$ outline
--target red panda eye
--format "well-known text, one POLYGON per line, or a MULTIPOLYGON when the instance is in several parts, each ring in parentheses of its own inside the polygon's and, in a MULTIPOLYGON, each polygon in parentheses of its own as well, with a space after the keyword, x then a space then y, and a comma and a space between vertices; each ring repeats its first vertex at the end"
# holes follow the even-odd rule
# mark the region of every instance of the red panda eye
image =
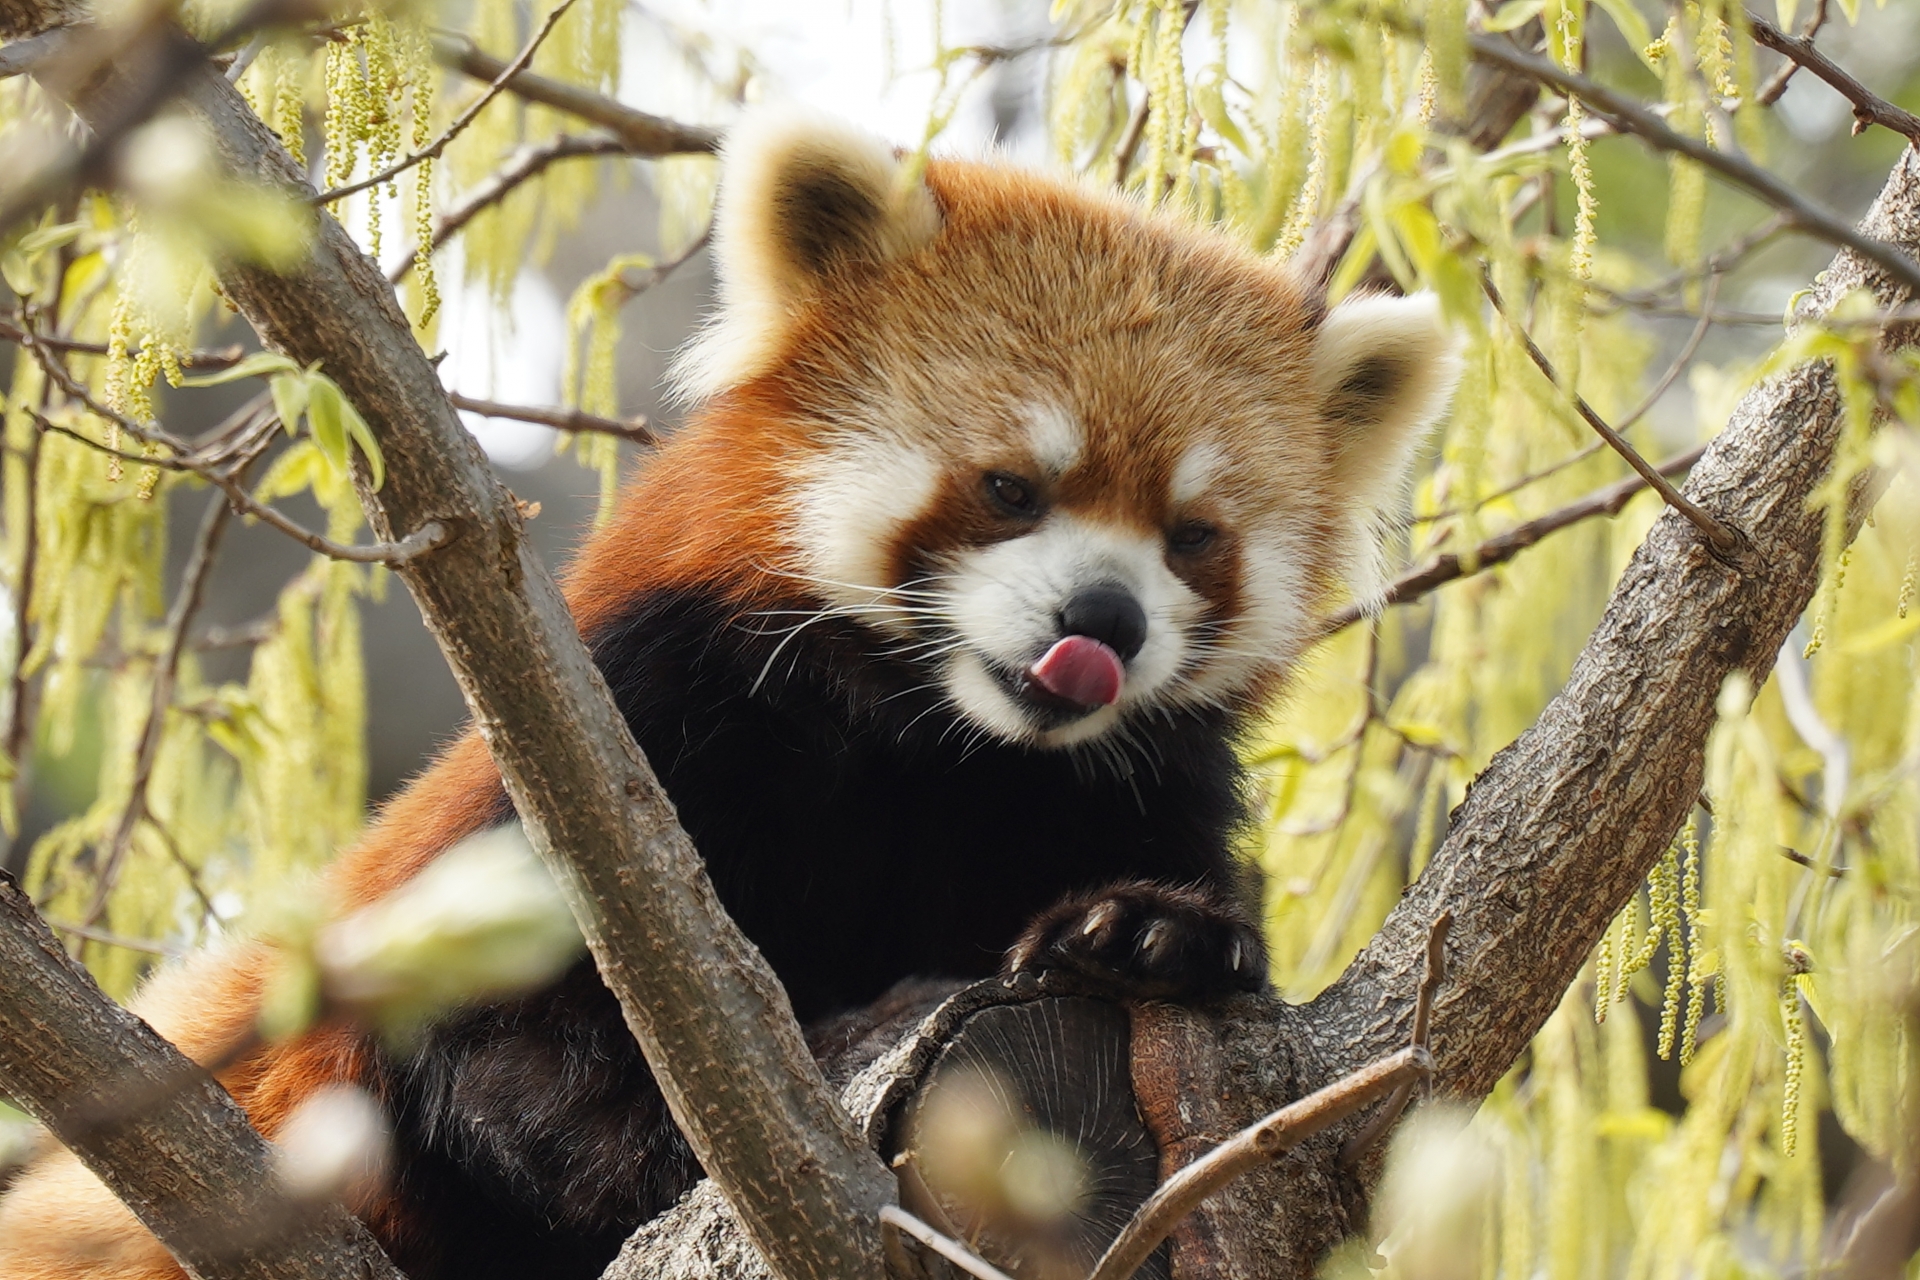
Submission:
POLYGON ((1169 546, 1176 553, 1193 554, 1207 549, 1216 539, 1217 531, 1213 526, 1203 521, 1189 521, 1176 526, 1168 535, 1169 546))
POLYGON ((1040 503, 1031 484, 1017 476, 1002 472, 988 472, 984 478, 984 487, 993 504, 1004 514, 1031 519, 1040 515, 1040 503))

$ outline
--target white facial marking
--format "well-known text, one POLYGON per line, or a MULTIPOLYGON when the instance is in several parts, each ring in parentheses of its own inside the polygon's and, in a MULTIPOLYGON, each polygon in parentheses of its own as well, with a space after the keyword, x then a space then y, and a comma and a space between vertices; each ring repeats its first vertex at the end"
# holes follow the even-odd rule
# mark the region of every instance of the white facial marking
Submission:
POLYGON ((1244 688, 1262 672, 1278 666, 1291 666, 1305 647, 1311 622, 1302 604, 1308 598, 1307 584, 1298 566, 1306 561, 1293 535, 1284 532, 1254 531, 1245 536, 1241 558, 1241 612, 1227 621, 1222 631, 1203 642, 1205 663, 1187 684, 1198 700, 1224 697, 1244 688))
POLYGON ((796 539, 805 552, 805 570, 812 586, 825 600, 863 614, 868 622, 881 630, 906 631, 913 625, 909 617, 887 599, 889 584, 888 550, 902 528, 925 510, 937 490, 941 468, 930 454, 896 437, 864 432, 810 460, 799 476, 794 498, 796 539))
POLYGON ((1204 602, 1167 567, 1160 539, 1057 513, 1032 533, 955 556, 945 586, 947 620, 963 643, 941 673, 948 691, 968 719, 1004 737, 1056 748, 1088 740, 1112 728, 1126 711, 1163 695, 1190 659, 1190 632, 1204 611, 1204 602), (1059 639, 1059 613, 1078 590, 1103 585, 1119 586, 1133 595, 1147 618, 1147 634, 1141 649, 1126 664, 1126 673, 1118 701, 1058 727, 1040 729, 1009 687, 1059 639))
POLYGON ((1226 465, 1227 455, 1216 443, 1203 441, 1188 448, 1177 462, 1170 491, 1174 503, 1190 502, 1204 494, 1226 465))
POLYGON ((1084 435, 1080 425, 1071 415, 1051 405, 1037 404, 1030 407, 1027 414, 1028 440, 1034 459, 1050 475, 1056 477, 1064 474, 1077 464, 1084 452, 1084 435))

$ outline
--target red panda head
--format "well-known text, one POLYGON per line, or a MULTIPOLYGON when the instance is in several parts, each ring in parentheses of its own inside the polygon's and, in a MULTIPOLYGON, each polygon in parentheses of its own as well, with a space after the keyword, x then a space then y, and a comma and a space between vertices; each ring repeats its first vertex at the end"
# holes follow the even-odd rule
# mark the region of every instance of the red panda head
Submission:
POLYGON ((723 309, 676 370, 685 393, 779 407, 780 572, 826 610, 859 620, 892 658, 918 665, 962 721, 1005 740, 1062 748, 1183 707, 1242 709, 1283 675, 1309 641, 1328 594, 1342 582, 1363 599, 1377 589, 1377 526, 1399 497, 1410 452, 1447 400, 1456 364, 1432 298, 1363 297, 1329 310, 1281 264, 1107 192, 1010 168, 934 159, 920 177, 880 141, 817 117, 762 111, 736 128, 726 148, 716 239, 723 309))

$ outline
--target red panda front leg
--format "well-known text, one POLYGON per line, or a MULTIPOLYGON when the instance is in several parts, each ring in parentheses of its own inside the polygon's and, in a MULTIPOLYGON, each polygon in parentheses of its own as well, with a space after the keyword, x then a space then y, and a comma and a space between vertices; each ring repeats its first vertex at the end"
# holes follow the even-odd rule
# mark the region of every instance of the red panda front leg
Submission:
POLYGON ((1056 969, 1068 970, 1111 985, 1127 996, 1185 1001, 1203 1000, 1264 987, 1268 962, 1259 932, 1229 896, 1207 887, 1178 887, 1137 880, 1067 897, 1036 919, 1007 955, 1003 971, 1009 975, 1056 969))

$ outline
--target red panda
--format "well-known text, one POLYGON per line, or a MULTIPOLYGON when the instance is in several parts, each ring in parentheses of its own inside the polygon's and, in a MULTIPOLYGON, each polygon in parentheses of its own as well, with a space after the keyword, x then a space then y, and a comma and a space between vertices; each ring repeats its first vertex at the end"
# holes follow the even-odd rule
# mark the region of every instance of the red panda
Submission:
MULTIPOLYGON (((715 239, 722 308, 677 367, 680 388, 702 408, 642 471, 565 577, 569 603, 615 698, 677 807, 722 901, 776 969, 804 1023, 870 1003, 902 979, 1069 967, 1126 993, 1196 1001, 1264 982, 1263 946, 1239 895, 1231 844, 1245 813, 1234 741, 1303 652, 1330 592, 1373 590, 1374 526, 1395 501, 1411 450, 1450 394, 1454 357, 1431 298, 1359 298, 1331 308, 1282 265, 1117 195, 999 165, 932 159, 919 176, 881 142, 830 122, 762 112, 735 129, 726 149, 715 239)), ((388 1186, 362 1216, 414 1280, 596 1276, 629 1232, 684 1192, 699 1173, 605 989, 585 963, 546 989, 451 1016, 403 1055, 333 1022, 245 1056, 221 1078, 269 1138, 298 1103, 333 1082, 357 1082, 387 1109, 396 1143, 388 1186)), ((71 1157, 56 1152, 29 1169, 0 1205, 0 1275, 10 1280, 168 1280, 181 1274, 155 1241, 71 1157)), ((512 817, 485 746, 469 731, 392 803, 330 874, 343 910, 381 898, 462 838, 512 817)), ((161 976, 136 1007, 192 1055, 215 1059, 253 1022, 271 953, 250 943, 161 976)))

